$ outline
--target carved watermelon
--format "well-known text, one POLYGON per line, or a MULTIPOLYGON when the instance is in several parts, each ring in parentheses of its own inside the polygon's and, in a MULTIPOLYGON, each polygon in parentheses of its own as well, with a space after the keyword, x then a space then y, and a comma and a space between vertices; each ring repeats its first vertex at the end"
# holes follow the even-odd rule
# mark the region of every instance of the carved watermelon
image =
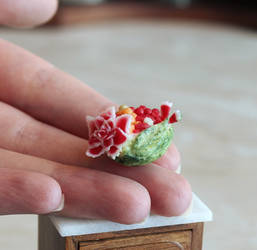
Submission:
POLYGON ((111 158, 122 164, 130 166, 144 165, 154 161, 160 157, 165 153, 169 146, 173 137, 173 129, 171 124, 180 120, 181 119, 181 115, 179 111, 174 112, 170 117, 170 114, 172 103, 168 102, 164 102, 159 109, 151 109, 142 105, 136 108, 122 105, 116 113, 114 107, 110 108, 96 117, 88 116, 87 120, 89 131, 88 149, 86 153, 87 156, 95 158, 105 153, 111 158))

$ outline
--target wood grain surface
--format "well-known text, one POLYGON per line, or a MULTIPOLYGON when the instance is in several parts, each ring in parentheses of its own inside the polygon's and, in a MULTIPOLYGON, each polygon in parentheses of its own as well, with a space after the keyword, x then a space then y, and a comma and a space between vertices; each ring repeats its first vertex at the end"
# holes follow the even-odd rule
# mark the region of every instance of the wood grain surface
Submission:
POLYGON ((56 16, 48 23, 52 25, 70 25, 97 22, 102 22, 111 20, 138 19, 165 19, 195 20, 207 22, 216 22, 257 28, 257 13, 256 9, 237 6, 229 6, 201 4, 195 4, 191 5, 187 8, 175 8, 172 5, 149 2, 151 3, 145 3, 134 1, 121 1, 119 2, 113 2, 87 6, 83 5, 79 6, 60 6, 56 16))
POLYGON ((94 241, 82 242, 79 244, 81 250, 86 250, 97 249, 101 250, 108 249, 131 249, 136 250, 143 249, 141 250, 154 249, 183 249, 187 250, 191 249, 191 244, 192 230, 186 230, 184 231, 179 231, 164 233, 153 234, 149 234, 141 236, 133 236, 133 230, 130 237, 126 237, 114 239, 110 239, 98 241, 94 241))

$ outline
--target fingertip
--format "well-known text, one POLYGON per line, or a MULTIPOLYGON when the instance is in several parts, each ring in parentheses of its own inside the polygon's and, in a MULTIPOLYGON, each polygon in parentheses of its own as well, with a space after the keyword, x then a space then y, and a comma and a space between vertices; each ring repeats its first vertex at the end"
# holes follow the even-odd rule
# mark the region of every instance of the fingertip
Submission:
POLYGON ((114 195, 110 195, 108 201, 106 201, 104 205, 105 209, 100 212, 100 217, 109 220, 119 223, 124 224, 132 224, 139 223, 145 220, 149 216, 150 212, 151 205, 150 196, 146 188, 139 184, 131 180, 122 179, 123 185, 119 185, 119 189, 115 188, 111 193, 114 195))
POLYGON ((32 212, 36 214, 46 214, 54 212, 59 211, 63 208, 64 204, 63 203, 64 200, 61 188, 57 181, 50 177, 46 176, 42 177, 44 178, 41 177, 41 184, 42 186, 36 188, 35 192, 36 196, 31 200, 31 204, 32 212))
POLYGON ((174 216, 178 216, 182 214, 186 211, 190 204, 192 199, 192 194, 191 187, 187 180, 181 175, 166 169, 159 169, 159 171, 154 167, 151 179, 152 179, 151 183, 148 187, 148 190, 150 190, 151 199, 152 203, 152 212, 160 215, 169 217, 174 216))
POLYGON ((173 216, 179 216, 183 214, 189 207, 191 203, 192 199, 192 192, 191 187, 188 181, 181 175, 174 173, 176 176, 176 181, 173 186, 172 186, 165 191, 167 191, 166 198, 163 203, 163 207, 160 208, 158 212, 164 216, 170 217, 173 216))
POLYGON ((171 144, 167 151, 162 157, 155 161, 155 164, 159 165, 161 167, 169 169, 175 171, 179 168, 181 161, 181 159, 180 154, 178 150, 174 144, 171 144))
POLYGON ((124 224, 131 224, 140 223, 146 219, 149 216, 151 207, 151 203, 149 194, 146 189, 141 186, 128 194, 126 199, 124 199, 124 195, 122 198, 124 203, 122 208, 115 212, 118 216, 118 218, 117 222, 124 224))
POLYGON ((55 210, 60 204, 62 196, 62 192, 60 187, 58 183, 52 178, 46 175, 39 173, 27 171, 16 169, 0 168, 0 210, 0 214, 44 214, 49 213, 55 210))
POLYGON ((175 210, 177 216, 184 214, 187 211, 191 204, 192 200, 192 191, 191 186, 189 183, 182 175, 176 174, 180 180, 179 184, 178 184, 180 188, 177 189, 176 198, 176 203, 175 201, 176 207, 176 212, 175 210))
POLYGON ((25 0, 15 1, 15 5, 13 0, 7 0, 0 3, 1 14, 0 21, 1 24, 6 25, 12 27, 26 28, 30 28, 35 26, 40 25, 48 21, 53 17, 57 10, 58 6, 58 0, 43 0, 45 1, 37 0, 29 1, 25 0))

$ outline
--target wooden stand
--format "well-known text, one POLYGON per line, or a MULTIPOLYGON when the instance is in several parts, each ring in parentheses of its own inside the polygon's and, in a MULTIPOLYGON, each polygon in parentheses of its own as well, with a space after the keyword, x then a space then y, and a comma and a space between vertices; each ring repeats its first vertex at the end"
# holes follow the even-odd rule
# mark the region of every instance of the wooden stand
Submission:
POLYGON ((112 232, 74 236, 61 237, 55 228, 48 216, 39 216, 39 250, 82 250, 105 249, 128 249, 132 250, 165 249, 177 250, 181 249, 186 250, 201 250, 202 248, 203 222, 188 224, 169 226, 158 227, 112 232))
POLYGON ((203 223, 212 220, 212 211, 193 193, 192 209, 190 213, 175 217, 165 217, 156 215, 152 215, 142 224, 124 225, 104 220, 96 220, 78 219, 55 216, 39 216, 39 250, 87 250, 104 249, 155 250, 163 249, 180 250, 202 250, 203 227, 203 223))

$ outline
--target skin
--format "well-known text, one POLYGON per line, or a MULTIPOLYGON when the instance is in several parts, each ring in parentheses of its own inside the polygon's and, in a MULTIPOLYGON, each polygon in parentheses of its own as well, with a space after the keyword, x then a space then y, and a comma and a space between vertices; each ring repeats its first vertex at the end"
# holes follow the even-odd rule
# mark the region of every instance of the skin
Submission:
POLYGON ((1 11, 0 19, 0 23, 6 25, 13 27, 27 28, 42 24, 52 18, 56 11, 58 6, 58 0, 28 0, 30 1, 24 0, 5 0, 0 2, 0 13, 1 11))
MULTIPOLYGON (((0 40, 0 160, 0 214, 8 214, 27 213, 44 214, 51 213, 59 207, 63 193, 65 200, 64 208, 56 214, 84 218, 99 218, 127 224, 140 222, 146 219, 150 212, 166 216, 173 216, 182 214, 189 206, 192 198, 192 194, 190 186, 183 176, 179 175, 174 172, 180 164, 180 157, 175 145, 171 145, 166 154, 155 162, 147 166, 133 167, 122 166, 104 156, 96 159, 86 157, 88 133, 85 121, 85 115, 95 115, 113 103, 83 83, 34 55, 4 40, 0 40)), ((7 25, 19 27, 31 27, 47 21, 54 13, 57 7, 56 1, 46 1, 34 0, 28 5, 26 0, 8 0, 0 2, 0 23, 7 25), (15 4, 15 8, 10 8, 11 4, 15 4), (29 17, 23 13, 30 13, 29 17)))

